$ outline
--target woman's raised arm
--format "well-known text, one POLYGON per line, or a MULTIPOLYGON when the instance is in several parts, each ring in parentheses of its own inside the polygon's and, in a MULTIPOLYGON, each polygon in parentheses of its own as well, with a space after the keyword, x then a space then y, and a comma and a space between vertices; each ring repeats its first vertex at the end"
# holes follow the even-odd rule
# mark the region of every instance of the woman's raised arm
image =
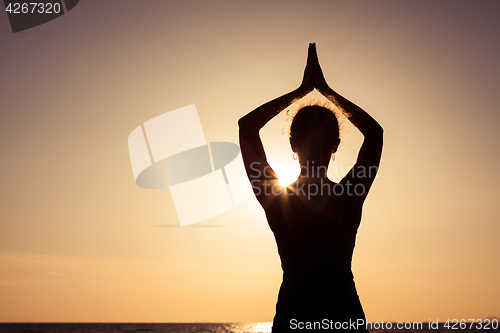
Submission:
POLYGON ((383 142, 383 129, 377 121, 361 108, 336 92, 328 86, 322 72, 317 55, 315 45, 313 45, 313 49, 310 53, 312 70, 315 78, 315 88, 334 104, 347 118, 364 136, 364 140, 355 165, 343 180, 345 182, 360 183, 364 186, 364 190, 363 200, 367 193, 377 172, 381 157, 383 142))
POLYGON ((266 103, 247 114, 238 121, 239 129, 240 146, 245 167, 249 178, 252 183, 254 190, 266 179, 272 178, 277 179, 276 175, 268 163, 259 134, 260 129, 268 122, 295 101, 305 96, 314 89, 314 78, 312 74, 311 55, 313 51, 312 43, 310 44, 307 64, 304 73, 303 81, 299 87, 291 92, 266 103))
POLYGON ((241 118, 238 123, 240 128, 240 133, 243 129, 245 132, 259 130, 269 121, 295 101, 305 96, 314 89, 314 58, 317 58, 314 43, 309 45, 307 62, 302 82, 299 87, 291 92, 266 103, 257 108, 241 118))
POLYGON ((313 43, 310 49, 311 49, 309 53, 311 70, 314 76, 314 87, 322 94, 336 105, 346 116, 360 131, 365 137, 370 136, 382 136, 383 130, 376 120, 371 117, 368 113, 347 99, 343 97, 328 86, 322 72, 317 55, 315 44, 313 43))

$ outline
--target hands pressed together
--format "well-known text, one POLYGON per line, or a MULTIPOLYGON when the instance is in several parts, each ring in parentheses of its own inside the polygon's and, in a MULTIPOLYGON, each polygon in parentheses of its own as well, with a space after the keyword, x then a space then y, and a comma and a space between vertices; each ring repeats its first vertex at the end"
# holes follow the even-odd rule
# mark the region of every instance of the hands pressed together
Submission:
POLYGON ((309 45, 307 62, 302 82, 298 90, 309 92, 316 88, 318 90, 323 93, 330 89, 325 79, 320 66, 317 54, 316 47, 315 43, 310 43, 309 45))

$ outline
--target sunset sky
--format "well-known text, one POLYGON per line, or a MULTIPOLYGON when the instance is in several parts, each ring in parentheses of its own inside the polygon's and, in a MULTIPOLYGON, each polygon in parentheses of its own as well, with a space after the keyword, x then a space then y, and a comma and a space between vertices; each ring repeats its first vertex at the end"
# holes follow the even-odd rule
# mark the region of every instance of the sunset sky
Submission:
MULTIPOLYGON (((134 183, 127 143, 128 134, 136 127, 157 115, 195 103, 207 141, 238 142, 238 119, 261 104, 299 87, 305 65, 308 43, 315 42, 325 77, 331 87, 369 112, 385 129, 384 148, 379 174, 366 201, 353 259, 353 273, 360 298, 369 321, 417 321, 500 317, 500 194, 500 119, 499 100, 500 72, 500 2, 492 0, 360 1, 218 1, 82 0, 72 11, 55 20, 23 32, 12 33, 6 12, 0 13, 0 322, 233 322, 272 321, 282 273, 276 245, 262 209, 252 194, 230 211, 190 227, 180 228, 170 190, 146 190, 134 183)), ((277 169, 297 169, 286 135, 286 118, 277 116, 261 133, 269 161, 277 169)), ((355 128, 346 128, 334 166, 347 169, 354 163, 362 138, 355 128)))

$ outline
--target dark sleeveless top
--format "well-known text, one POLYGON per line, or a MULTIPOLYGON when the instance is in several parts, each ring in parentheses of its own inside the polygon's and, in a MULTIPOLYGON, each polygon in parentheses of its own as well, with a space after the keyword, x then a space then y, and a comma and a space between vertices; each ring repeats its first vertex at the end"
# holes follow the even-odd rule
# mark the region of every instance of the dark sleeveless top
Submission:
MULTIPOLYGON (((334 323, 365 318, 356 290, 351 269, 351 262, 357 231, 361 216, 361 206, 346 195, 339 196, 332 194, 319 198, 320 202, 314 209, 309 207, 302 198, 294 194, 292 190, 288 189, 263 205, 270 226, 274 233, 283 270, 283 280, 280 288, 273 325, 273 332, 296 331, 291 324, 291 320, 298 322, 326 321, 334 323)), ((319 330, 324 331, 326 326, 319 330)))

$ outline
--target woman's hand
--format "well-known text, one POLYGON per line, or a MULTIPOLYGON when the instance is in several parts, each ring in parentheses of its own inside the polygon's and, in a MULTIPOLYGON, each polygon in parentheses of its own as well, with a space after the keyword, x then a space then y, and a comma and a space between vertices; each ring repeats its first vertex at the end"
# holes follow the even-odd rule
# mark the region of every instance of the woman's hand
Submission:
POLYGON ((308 52, 308 56, 302 82, 299 88, 302 91, 308 93, 315 88, 315 72, 317 71, 316 67, 314 63, 314 58, 318 59, 317 58, 315 48, 315 44, 310 42, 308 52))
POLYGON ((308 62, 308 67, 310 67, 311 74, 313 77, 314 83, 314 87, 321 92, 324 92, 330 89, 325 79, 320 66, 317 54, 316 47, 315 43, 311 43, 309 47, 308 62))

